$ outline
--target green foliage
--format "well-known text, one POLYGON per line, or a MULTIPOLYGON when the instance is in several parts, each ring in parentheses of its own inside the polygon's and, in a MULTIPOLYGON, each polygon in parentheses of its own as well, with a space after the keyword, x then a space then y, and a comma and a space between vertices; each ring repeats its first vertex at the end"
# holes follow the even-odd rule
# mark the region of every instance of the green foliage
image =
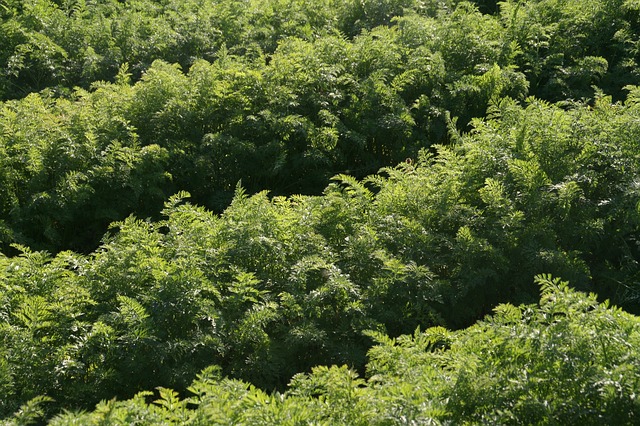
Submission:
POLYGON ((317 367, 307 374, 299 374, 292 379, 285 393, 268 394, 242 382, 221 378, 218 369, 211 367, 204 370, 188 389, 192 395, 181 400, 175 391, 159 387, 156 400, 150 404, 144 399, 152 393, 142 393, 128 401, 100 403, 93 412, 64 413, 53 419, 50 424, 118 424, 130 422, 135 418, 139 424, 276 424, 447 424, 510 423, 563 424, 634 424, 640 408, 637 396, 640 366, 638 353, 639 319, 607 304, 598 304, 594 296, 576 292, 565 283, 545 275, 536 279, 541 289, 541 305, 499 305, 491 316, 471 327, 455 332, 436 327, 391 339, 379 333, 370 333, 378 342, 369 352, 366 381, 346 367, 317 367))
POLYGON ((21 406, 19 410, 15 413, 11 419, 2 422, 2 425, 11 426, 18 426, 34 424, 39 419, 43 418, 45 414, 43 408, 44 403, 52 402, 51 398, 43 396, 38 396, 30 400, 21 406))
MULTIPOLYGON (((198 203, 220 212, 227 206, 239 179, 252 194, 268 187, 274 194, 319 193, 331 176, 341 171, 360 177, 417 155, 420 149, 447 139, 447 114, 459 115, 463 126, 472 117, 482 115, 490 101, 506 95, 522 99, 527 93, 526 80, 511 66, 512 46, 501 41, 503 31, 496 19, 480 15, 472 6, 463 4, 453 10, 442 9, 436 17, 401 12, 412 2, 345 4, 366 8, 369 23, 349 40, 336 30, 333 4, 320 2, 316 10, 303 2, 254 2, 246 9, 233 2, 148 5, 143 1, 120 3, 80 4, 63 14, 64 7, 42 0, 41 34, 67 27, 55 20, 71 19, 77 31, 112 31, 105 41, 109 54, 92 45, 93 36, 76 34, 62 45, 85 40, 96 59, 90 66, 85 84, 70 76, 71 81, 88 89, 62 89, 52 82, 44 84, 46 91, 2 104, 0 147, 2 195, 0 232, 5 248, 11 241, 54 252, 64 249, 91 251, 109 222, 134 214, 156 218, 163 198, 177 190, 188 190, 198 203), (241 15, 260 28, 274 28, 275 34, 252 40, 232 31, 253 31, 239 27, 220 34, 237 38, 234 43, 216 42, 210 53, 179 60, 170 55, 180 51, 181 39, 172 26, 177 14, 215 22, 227 13, 241 15), (276 26, 277 16, 290 3, 312 33, 300 33, 276 26), (473 53, 460 58, 459 48, 473 53), (109 62, 107 73, 98 63, 109 62), (226 11, 219 17, 211 8, 226 11)), ((13 17, 28 20, 26 11, 13 17)))
POLYGON ((578 293, 568 288, 567 284, 547 276, 539 276, 537 280, 542 296, 539 307, 502 305, 496 308, 494 315, 471 327, 446 337, 434 330, 410 340, 400 339, 397 344, 374 347, 370 353, 369 373, 372 381, 379 382, 384 386, 394 377, 430 390, 446 413, 440 418, 455 423, 514 423, 559 424, 574 423, 597 424, 601 422, 620 424, 633 424, 638 407, 634 392, 638 379, 636 367, 631 366, 639 360, 631 346, 637 337, 637 318, 604 304, 597 304, 595 297, 578 293))
POLYGON ((635 313, 640 312, 638 278, 640 206, 638 43, 640 8, 636 0, 434 1, 392 0, 93 1, 7 0, 0 5, 0 299, 0 414, 5 423, 148 424, 318 424, 633 423, 638 410, 637 318, 569 289, 557 276, 635 313))
POLYGON ((4 103, 0 112, 0 144, 4 167, 2 193, 4 200, 0 214, 11 230, 4 244, 14 241, 34 247, 52 249, 71 248, 84 251, 94 248, 109 222, 123 218, 133 210, 137 210, 142 214, 152 214, 158 207, 164 197, 163 187, 169 177, 166 171, 167 151, 155 144, 140 146, 137 135, 126 120, 118 113, 118 102, 109 98, 111 90, 98 90, 91 95, 79 90, 75 103, 46 96, 31 95, 21 101, 4 103), (95 107, 100 113, 91 112, 95 107))
POLYGON ((595 1, 589 0, 574 2, 551 0, 540 0, 524 2, 510 0, 500 3, 500 16, 508 34, 507 38, 518 44, 522 52, 516 63, 524 71, 531 85, 532 94, 554 101, 570 98, 576 99, 593 97, 594 91, 591 85, 596 85, 619 98, 623 97, 622 87, 638 80, 634 69, 637 59, 636 38, 638 19, 632 2, 621 0, 595 1))
POLYGON ((266 191, 250 196, 237 186, 232 204, 219 216, 181 200, 189 195, 181 192, 166 202, 162 221, 129 219, 115 223, 99 249, 85 257, 67 252, 52 256, 22 248, 23 256, 3 258, 3 350, 8 360, 0 370, 8 396, 5 414, 41 393, 53 397, 60 406, 85 407, 103 398, 130 398, 137 392, 161 386, 183 392, 197 372, 214 362, 224 373, 269 390, 283 388, 290 378, 317 365, 345 364, 362 372, 373 329, 394 336, 409 333, 419 326, 466 327, 504 301, 531 303, 539 298, 533 276, 549 272, 570 278, 577 288, 593 291, 632 311, 638 309, 637 273, 638 165, 637 89, 631 88, 626 104, 613 104, 603 96, 591 107, 577 103, 566 109, 530 98, 525 107, 508 98, 493 103, 486 120, 474 120, 472 133, 457 136, 455 145, 438 147, 434 154, 423 153, 417 162, 407 162, 361 181, 347 175, 337 175, 322 196, 268 197, 266 191))

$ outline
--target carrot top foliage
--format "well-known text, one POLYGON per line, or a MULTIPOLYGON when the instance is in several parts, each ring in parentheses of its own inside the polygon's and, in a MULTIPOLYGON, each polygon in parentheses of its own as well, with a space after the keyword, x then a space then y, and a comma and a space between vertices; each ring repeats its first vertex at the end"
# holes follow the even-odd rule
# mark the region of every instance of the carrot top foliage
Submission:
POLYGON ((3 425, 46 421, 55 424, 191 423, 196 424, 476 424, 480 423, 633 424, 638 423, 638 339, 640 232, 640 92, 637 71, 640 5, 636 0, 437 1, 395 0, 80 1, 6 0, 0 6, 0 400, 3 425))

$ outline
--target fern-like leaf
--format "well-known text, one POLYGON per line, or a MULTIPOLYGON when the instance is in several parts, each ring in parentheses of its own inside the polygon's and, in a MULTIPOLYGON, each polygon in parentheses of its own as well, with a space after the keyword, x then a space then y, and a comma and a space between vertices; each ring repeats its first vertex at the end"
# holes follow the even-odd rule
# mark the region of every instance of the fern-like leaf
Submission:
POLYGON ((40 395, 35 397, 23 404, 13 417, 8 424, 17 426, 28 425, 36 423, 38 419, 42 418, 44 415, 43 403, 52 402, 55 400, 47 396, 40 395))
POLYGON ((352 196, 362 197, 369 200, 373 198, 373 194, 364 184, 354 177, 349 175, 343 174, 339 174, 331 178, 331 180, 338 182, 344 187, 346 193, 352 196))

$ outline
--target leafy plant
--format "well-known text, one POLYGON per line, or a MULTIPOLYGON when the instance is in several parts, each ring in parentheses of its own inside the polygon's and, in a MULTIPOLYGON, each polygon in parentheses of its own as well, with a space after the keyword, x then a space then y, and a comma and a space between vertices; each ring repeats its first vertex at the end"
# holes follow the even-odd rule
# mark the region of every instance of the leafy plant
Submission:
POLYGON ((380 333, 369 333, 378 343, 368 352, 367 381, 345 367, 316 367, 310 373, 295 375, 285 393, 268 394, 242 382, 221 378, 219 369, 212 367, 203 370, 189 388, 190 396, 181 400, 175 391, 160 387, 152 405, 144 400, 153 394, 146 391, 127 401, 101 402, 93 412, 64 413, 53 419, 50 424, 117 424, 134 420, 147 424, 163 422, 177 423, 266 424, 294 422, 332 424, 379 424, 413 422, 426 424, 459 423, 528 423, 553 424, 566 422, 632 424, 638 414, 638 318, 606 304, 598 304, 594 296, 576 292, 568 287, 567 283, 547 276, 535 278, 541 290, 540 306, 500 304, 493 315, 466 329, 453 332, 437 327, 391 339, 380 333))

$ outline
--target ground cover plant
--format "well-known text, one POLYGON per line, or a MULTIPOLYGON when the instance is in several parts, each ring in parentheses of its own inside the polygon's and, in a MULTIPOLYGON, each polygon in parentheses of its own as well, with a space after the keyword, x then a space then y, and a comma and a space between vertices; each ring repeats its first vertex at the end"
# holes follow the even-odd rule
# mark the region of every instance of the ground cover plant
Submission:
POLYGON ((639 410, 638 336, 640 236, 640 92, 636 66, 640 4, 634 0, 527 1, 383 0, 109 1, 7 0, 0 5, 0 337, 0 416, 2 424, 159 424, 477 424, 481 423, 592 424, 636 424, 639 410))

